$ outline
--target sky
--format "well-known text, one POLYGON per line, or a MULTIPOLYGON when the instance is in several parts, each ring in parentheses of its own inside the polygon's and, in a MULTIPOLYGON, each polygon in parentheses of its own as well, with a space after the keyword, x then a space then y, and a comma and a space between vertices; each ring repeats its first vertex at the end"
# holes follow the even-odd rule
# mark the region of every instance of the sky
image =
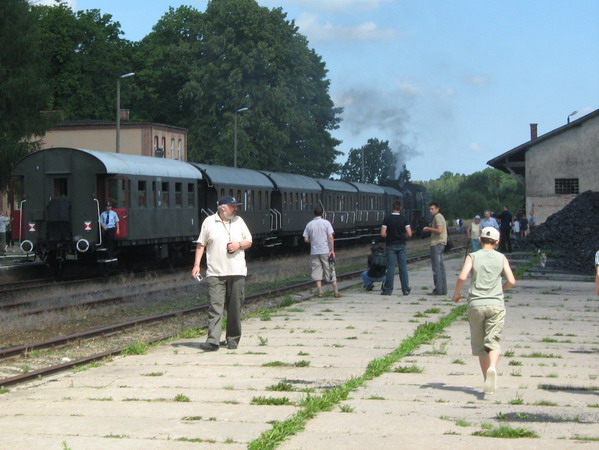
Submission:
MULTIPOLYGON (((349 149, 363 147, 371 137, 387 141, 410 171, 413 180, 437 179, 444 171, 467 174, 486 169, 486 161, 530 140, 530 123, 537 123, 539 136, 566 124, 570 113, 572 122, 599 108, 599 0, 505 0, 493 2, 472 0, 257 0, 261 6, 282 9, 308 39, 309 45, 325 62, 330 82, 330 95, 336 106, 344 108, 339 129, 331 134, 344 142, 337 149, 343 152, 337 162, 345 163, 349 149)), ((171 6, 188 5, 205 12, 208 0, 67 0, 74 10, 98 9, 120 23, 126 39, 137 41, 142 39, 171 6)), ((49 4, 53 0, 31 0, 49 4)))

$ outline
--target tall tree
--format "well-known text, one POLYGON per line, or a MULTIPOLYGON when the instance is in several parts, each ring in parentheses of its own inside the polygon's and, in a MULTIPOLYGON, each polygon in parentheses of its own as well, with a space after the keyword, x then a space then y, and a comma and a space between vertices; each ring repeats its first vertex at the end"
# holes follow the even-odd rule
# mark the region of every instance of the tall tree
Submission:
POLYGON ((339 152, 335 148, 339 143, 329 132, 337 127, 339 110, 335 108, 328 94, 329 82, 326 78, 326 68, 320 57, 307 46, 307 40, 301 35, 293 22, 289 22, 280 8, 270 10, 257 4, 255 0, 211 0, 202 18, 201 27, 197 34, 200 38, 200 48, 196 58, 190 61, 189 80, 180 92, 177 100, 184 105, 190 105, 191 114, 182 120, 182 125, 189 128, 189 154, 192 159, 206 162, 231 165, 233 161, 234 123, 237 114, 238 156, 239 166, 295 172, 327 177, 338 168, 334 161, 339 152), (244 113, 235 113, 241 108, 249 108, 244 113))
POLYGON ((44 76, 45 66, 40 54, 38 34, 35 17, 31 14, 30 5, 26 0, 3 0, 0 5, 0 190, 6 189, 14 163, 35 145, 35 136, 42 135, 46 127, 46 122, 40 112, 47 104, 47 92, 44 76))
POLYGON ((357 149, 351 149, 347 160, 340 170, 341 177, 349 181, 362 181, 362 167, 364 167, 364 182, 373 183, 381 183, 395 178, 396 168, 396 158, 392 152, 388 141, 381 141, 375 138, 371 138, 365 145, 357 149))
MULTIPOLYGON (((116 77, 131 71, 131 43, 121 38, 122 33, 119 22, 113 22, 110 14, 101 14, 99 10, 92 10, 73 12, 66 3, 58 3, 53 6, 34 6, 33 11, 37 14, 40 28, 40 40, 43 44, 43 57, 48 68, 49 83, 52 95, 47 108, 62 111, 64 119, 114 119, 116 99, 116 77)), ((126 104, 130 90, 123 90, 122 104, 126 104)))

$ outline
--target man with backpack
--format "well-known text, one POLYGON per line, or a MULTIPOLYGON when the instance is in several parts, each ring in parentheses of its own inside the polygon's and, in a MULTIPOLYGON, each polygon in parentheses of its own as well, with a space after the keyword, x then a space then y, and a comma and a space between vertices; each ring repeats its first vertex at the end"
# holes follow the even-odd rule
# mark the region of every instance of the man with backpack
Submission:
POLYGON ((409 295, 410 291, 407 264, 406 239, 412 237, 412 232, 410 224, 405 216, 401 215, 401 201, 395 200, 392 207, 393 211, 384 218, 380 233, 382 238, 386 239, 387 259, 387 272, 386 277, 381 295, 391 295, 394 287, 395 266, 396 260, 399 267, 399 274, 403 295, 409 295))
MULTIPOLYGON (((371 253, 368 258, 368 270, 363 271, 361 275, 364 285, 364 290, 368 291, 372 291, 374 287, 374 282, 384 281, 386 276, 387 268, 387 260, 385 244, 381 242, 375 245, 373 244, 371 248, 371 253)), ((382 290, 384 291, 384 284, 383 282, 382 290)))

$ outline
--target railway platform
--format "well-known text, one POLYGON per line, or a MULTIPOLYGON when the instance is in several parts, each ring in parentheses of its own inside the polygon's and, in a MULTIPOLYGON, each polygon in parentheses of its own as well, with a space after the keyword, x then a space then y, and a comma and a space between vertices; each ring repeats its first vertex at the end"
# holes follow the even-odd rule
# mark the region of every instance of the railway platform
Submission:
MULTIPOLYGON (((371 293, 355 287, 343 291, 343 298, 312 298, 278 310, 256 314, 243 321, 243 336, 238 349, 204 353, 197 348, 204 338, 182 339, 149 349, 145 355, 119 357, 86 370, 61 374, 11 389, 0 395, 0 449, 112 449, 269 448, 265 441, 255 441, 275 428, 287 436, 276 449, 382 449, 461 448, 532 449, 596 448, 599 440, 599 298, 593 295, 593 283, 524 279, 507 295, 507 316, 496 394, 484 397, 478 359, 470 355, 468 323, 459 314, 453 321, 448 319, 456 307, 449 296, 428 296, 432 288, 431 268, 422 263, 410 271, 411 295, 381 296, 377 286, 371 293), (434 340, 420 344, 412 342, 424 323, 446 325, 434 340), (486 437, 493 434, 537 436, 517 439, 486 437), (373 371, 378 363, 389 362, 389 370, 373 371)), ((451 293, 462 261, 459 257, 445 261, 451 293)))

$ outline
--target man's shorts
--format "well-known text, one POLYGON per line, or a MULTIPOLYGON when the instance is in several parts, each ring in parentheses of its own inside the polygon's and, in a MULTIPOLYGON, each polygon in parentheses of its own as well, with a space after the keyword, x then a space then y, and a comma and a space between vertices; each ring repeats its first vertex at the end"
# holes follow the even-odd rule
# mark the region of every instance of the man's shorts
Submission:
POLYGON ((336 281, 336 276, 332 273, 330 265, 328 260, 329 256, 328 254, 322 254, 318 255, 311 255, 311 276, 313 281, 321 281, 323 280, 329 282, 336 281))
POLYGON ((468 309, 468 318, 470 325, 472 354, 476 356, 486 356, 490 350, 494 350, 501 351, 500 343, 505 317, 505 309, 503 306, 491 305, 486 306, 473 306, 468 309))

